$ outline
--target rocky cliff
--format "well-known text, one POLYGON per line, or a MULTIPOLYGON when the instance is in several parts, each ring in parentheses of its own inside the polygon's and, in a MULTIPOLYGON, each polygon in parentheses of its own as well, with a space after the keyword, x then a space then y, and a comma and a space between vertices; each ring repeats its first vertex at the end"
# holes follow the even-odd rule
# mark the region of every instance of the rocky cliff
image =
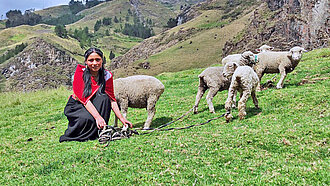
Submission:
POLYGON ((286 50, 297 45, 309 50, 329 46, 330 31, 329 24, 330 20, 329 13, 329 0, 316 0, 312 1, 308 0, 264 0, 264 3, 259 8, 254 11, 254 15, 250 19, 250 23, 244 32, 232 40, 227 42, 223 50, 223 56, 233 53, 248 50, 253 50, 263 44, 267 44, 272 46, 279 50, 286 50))
POLYGON ((5 64, 0 67, 0 71, 2 75, 3 79, 6 79, 6 83, 5 90, 17 90, 28 91, 37 89, 48 88, 56 88, 62 85, 71 86, 71 78, 74 72, 74 70, 77 64, 77 61, 61 50, 39 38, 35 38, 33 43, 28 46, 20 53, 10 60, 5 64))

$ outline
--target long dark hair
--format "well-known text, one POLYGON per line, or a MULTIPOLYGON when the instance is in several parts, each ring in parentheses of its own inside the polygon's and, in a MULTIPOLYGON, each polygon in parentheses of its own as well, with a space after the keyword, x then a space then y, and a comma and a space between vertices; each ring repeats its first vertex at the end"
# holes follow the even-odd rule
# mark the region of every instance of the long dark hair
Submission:
MULTIPOLYGON (((99 87, 100 85, 99 91, 100 93, 104 93, 105 87, 105 81, 104 76, 105 72, 104 65, 106 62, 106 60, 101 50, 97 48, 90 48, 84 53, 85 61, 86 62, 89 55, 93 53, 97 53, 102 59, 103 63, 102 62, 102 66, 98 72, 98 77, 99 75, 98 82, 99 87)), ((91 85, 92 84, 91 79, 92 76, 88 67, 86 65, 86 68, 83 74, 83 78, 84 84, 85 85, 83 93, 84 97, 87 97, 91 95, 92 94, 92 90, 91 85)))

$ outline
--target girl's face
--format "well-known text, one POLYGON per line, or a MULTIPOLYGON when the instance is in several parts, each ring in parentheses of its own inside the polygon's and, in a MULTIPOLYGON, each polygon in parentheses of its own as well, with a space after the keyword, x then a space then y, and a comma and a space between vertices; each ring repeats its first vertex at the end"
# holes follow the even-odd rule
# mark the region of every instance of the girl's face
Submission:
POLYGON ((97 73, 102 66, 103 61, 101 55, 100 57, 97 53, 93 52, 94 53, 91 53, 85 62, 86 63, 88 67, 92 74, 93 73, 97 73))

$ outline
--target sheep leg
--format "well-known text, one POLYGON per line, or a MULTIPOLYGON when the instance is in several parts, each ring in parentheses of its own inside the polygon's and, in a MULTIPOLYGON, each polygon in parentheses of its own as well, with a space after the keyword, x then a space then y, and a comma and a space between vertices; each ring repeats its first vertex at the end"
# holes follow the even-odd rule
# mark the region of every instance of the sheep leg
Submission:
POLYGON ((261 81, 261 80, 264 74, 262 71, 258 71, 255 73, 257 73, 259 80, 258 85, 257 83, 256 91, 260 92, 261 90, 261 83, 260 85, 261 81))
POLYGON ((152 120, 155 114, 156 110, 155 106, 158 99, 156 96, 152 96, 148 98, 147 102, 147 106, 148 116, 146 121, 144 125, 144 129, 146 129, 150 128, 150 126, 152 122, 152 120))
POLYGON ((239 102, 238 103, 238 108, 239 114, 238 114, 240 119, 244 119, 244 118, 246 115, 246 103, 250 94, 251 94, 250 91, 243 91, 243 94, 239 102))
POLYGON ((209 112, 211 113, 215 113, 214 107, 212 101, 214 97, 217 93, 219 89, 217 88, 211 87, 206 97, 207 103, 209 107, 209 112))
POLYGON ((234 87, 238 86, 237 85, 237 82, 233 80, 232 81, 232 82, 228 91, 228 97, 225 103, 226 114, 225 115, 226 122, 228 122, 232 119, 231 108, 233 100, 234 95, 237 91, 234 87))
POLYGON ((278 89, 279 89, 283 88, 284 80, 286 76, 286 72, 284 67, 279 67, 279 72, 280 70, 281 77, 276 87, 278 89))
POLYGON ((253 100, 253 102, 256 108, 259 108, 258 104, 258 100, 257 99, 255 90, 254 89, 251 93, 251 96, 253 100))
POLYGON ((234 92, 234 93, 232 105, 232 108, 236 108, 236 103, 237 91, 234 92))
MULTIPOLYGON (((120 106, 120 110, 122 115, 126 118, 128 107, 128 101, 127 99, 123 99, 122 101, 121 99, 120 106)), ((117 127, 118 125, 118 118, 115 114, 115 121, 114 126, 117 127)))
POLYGON ((199 82, 198 92, 197 92, 195 104, 193 110, 194 110, 194 114, 197 114, 198 112, 198 106, 200 101, 206 90, 205 84, 201 78, 200 77, 199 82))

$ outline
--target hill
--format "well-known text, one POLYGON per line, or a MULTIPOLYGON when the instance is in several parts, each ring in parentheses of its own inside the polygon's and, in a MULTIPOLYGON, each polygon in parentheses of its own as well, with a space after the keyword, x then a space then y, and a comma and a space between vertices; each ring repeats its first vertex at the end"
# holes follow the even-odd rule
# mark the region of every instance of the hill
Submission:
POLYGON ((185 69, 205 67, 218 63, 222 57, 222 49, 227 41, 233 38, 246 28, 249 22, 249 18, 253 14, 253 10, 258 6, 258 3, 245 4, 243 3, 238 5, 233 9, 224 1, 208 1, 192 8, 189 14, 195 15, 190 20, 183 24, 177 26, 156 36, 147 39, 140 44, 134 47, 124 55, 116 58, 111 62, 111 67, 116 77, 127 76, 134 74, 144 74, 155 75, 164 72, 171 72, 180 71, 185 69), (140 67, 145 63, 149 63, 149 68, 147 69, 140 67), (225 15, 230 15, 238 9, 239 11, 234 17, 225 15))
POLYGON ((162 72, 177 71, 197 67, 205 67, 220 61, 222 57, 235 53, 241 53, 248 50, 253 51, 260 46, 264 44, 274 46, 276 51, 283 50, 288 50, 294 46, 302 46, 309 50, 322 47, 327 47, 330 36, 327 30, 328 5, 325 1, 304 3, 305 4, 290 2, 280 3, 283 1, 207 1, 191 8, 187 15, 181 15, 190 17, 187 22, 172 29, 147 40, 134 47, 124 55, 114 59, 111 67, 117 76, 128 76, 134 74, 147 74, 154 75, 162 72), (148 64, 147 69, 143 68, 144 64, 148 64))
MULTIPOLYGON (((47 184, 74 185, 78 184, 85 185, 147 185, 175 184, 182 185, 224 185, 228 184, 239 185, 243 184, 250 185, 329 185, 329 179, 329 102, 329 72, 330 48, 311 51, 304 54, 301 62, 293 72, 288 75, 283 89, 270 88, 257 93, 260 109, 255 109, 251 99, 247 104, 247 119, 240 121, 237 117, 237 113, 235 109, 233 122, 227 123, 221 118, 204 125, 184 130, 166 131, 157 131, 148 135, 134 136, 130 138, 112 142, 105 148, 96 141, 59 143, 58 140, 67 127, 67 120, 63 114, 63 109, 72 91, 62 88, 25 93, 17 92, 0 93, 0 113, 0 138, 2 143, 0 151, 0 184, 14 185, 27 184, 43 185, 47 184)), ((156 105, 157 111, 151 126, 156 127, 177 118, 191 108, 194 102, 198 84, 197 76, 204 68, 171 73, 164 73, 157 76, 167 88, 156 105)), ((208 109, 203 98, 200 107, 200 114, 192 114, 168 127, 181 127, 204 122, 225 112, 224 105, 227 91, 222 91, 214 100, 217 115, 208 113, 208 109)), ((128 109, 128 119, 133 122, 135 127, 141 127, 146 119, 146 111, 142 109, 128 109)), ((265 76, 265 80, 272 76, 265 76)))
POLYGON ((57 18, 67 14, 70 13, 70 9, 68 5, 59 5, 61 6, 56 6, 47 8, 45 9, 35 11, 33 12, 41 16, 43 20, 46 20, 52 18, 57 18))

